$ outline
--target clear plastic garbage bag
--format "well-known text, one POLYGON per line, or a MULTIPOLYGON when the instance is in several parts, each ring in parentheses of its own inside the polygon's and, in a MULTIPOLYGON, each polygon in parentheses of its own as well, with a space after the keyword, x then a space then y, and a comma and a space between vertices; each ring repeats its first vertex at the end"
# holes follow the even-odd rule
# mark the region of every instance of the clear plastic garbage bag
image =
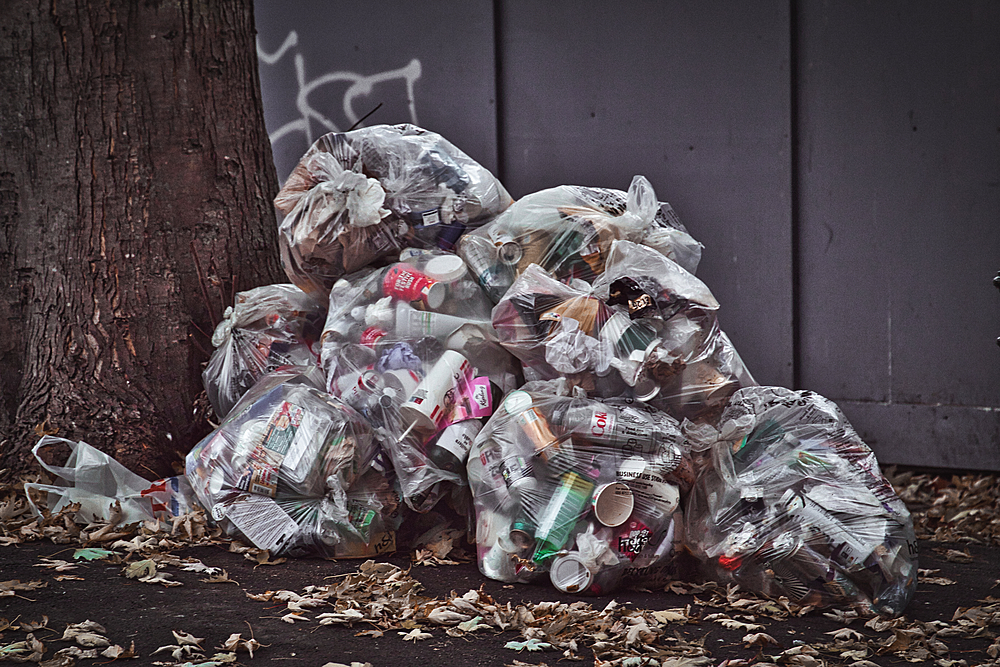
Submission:
POLYGON ((861 605, 887 617, 901 614, 913 595, 917 579, 917 545, 909 512, 882 474, 875 457, 833 402, 814 393, 774 387, 749 387, 736 392, 724 412, 712 446, 714 465, 705 469, 689 497, 685 515, 690 549, 701 561, 707 576, 739 584, 747 589, 809 605, 861 605))
POLYGON ((465 458, 479 427, 491 413, 502 392, 520 383, 520 368, 499 343, 490 320, 490 303, 469 276, 462 259, 450 252, 409 248, 403 251, 398 262, 382 269, 367 269, 339 280, 331 291, 329 313, 322 336, 321 357, 329 391, 357 409, 370 422, 391 459, 406 503, 417 512, 426 512, 449 491, 448 485, 465 487, 465 458))
POLYGON ((232 407, 264 374, 286 365, 319 365, 318 344, 327 309, 327 301, 317 301, 292 284, 276 284, 263 286, 236 294, 234 306, 227 308, 223 321, 217 326, 212 338, 215 349, 202 375, 209 400, 218 418, 224 418, 232 407))
POLYGON ((602 329, 602 335, 613 342, 622 376, 637 397, 681 420, 712 423, 717 420, 729 397, 739 389, 757 384, 732 343, 718 323, 719 304, 705 284, 671 260, 644 246, 620 240, 612 245, 605 273, 594 283, 594 294, 616 311, 612 321, 602 329))
POLYGON ((493 302, 498 302, 514 280, 532 264, 537 264, 562 282, 577 278, 590 282, 602 272, 612 243, 618 239, 629 239, 655 249, 694 273, 700 260, 702 246, 689 235, 669 204, 657 202, 652 186, 644 176, 635 176, 627 193, 612 189, 564 185, 540 191, 521 198, 493 221, 460 238, 457 245, 458 251, 493 302))
POLYGON ((493 310, 492 319, 501 343, 529 369, 532 377, 546 380, 562 377, 594 397, 624 396, 645 402, 678 418, 710 423, 717 419, 729 396, 739 388, 756 384, 728 337, 719 328, 716 312, 720 306, 704 283, 666 257, 649 248, 627 241, 614 241, 609 252, 605 271, 591 286, 579 280, 566 285, 536 264, 530 265, 513 284, 493 310))
POLYGON ((513 202, 505 189, 490 172, 437 133, 408 124, 375 126, 321 136, 301 159, 274 200, 276 207, 286 215, 279 227, 279 242, 283 266, 290 280, 308 293, 325 297, 337 279, 392 256, 407 246, 452 249, 461 234, 492 219, 513 202))
POLYGON ((200 502, 231 537, 242 537, 258 547, 278 554, 340 557, 386 541, 386 534, 395 528, 388 519, 397 515, 398 498, 390 485, 372 465, 379 450, 370 426, 354 409, 316 387, 319 369, 284 367, 263 377, 237 404, 220 426, 191 450, 186 459, 186 475, 200 502))
POLYGON ((477 518, 478 567, 485 576, 502 581, 525 582, 547 577, 560 591, 584 595, 609 593, 625 583, 660 581, 672 571, 684 533, 679 495, 693 483, 693 473, 676 420, 643 404, 615 403, 549 393, 544 383, 530 383, 508 395, 475 440, 467 467, 477 518))

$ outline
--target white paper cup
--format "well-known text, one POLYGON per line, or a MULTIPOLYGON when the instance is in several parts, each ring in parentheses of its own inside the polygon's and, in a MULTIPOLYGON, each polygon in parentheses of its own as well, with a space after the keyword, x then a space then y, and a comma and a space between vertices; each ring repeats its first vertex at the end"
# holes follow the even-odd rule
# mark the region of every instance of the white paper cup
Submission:
POLYGON ((593 493, 591 502, 595 516, 601 524, 610 527, 615 527, 624 523, 631 514, 634 507, 634 496, 629 486, 619 481, 600 485, 593 493))
POLYGON ((460 353, 450 350, 446 350, 423 379, 399 410, 404 424, 409 424, 421 431, 435 431, 452 407, 448 401, 448 397, 466 375, 470 368, 470 362, 460 353))

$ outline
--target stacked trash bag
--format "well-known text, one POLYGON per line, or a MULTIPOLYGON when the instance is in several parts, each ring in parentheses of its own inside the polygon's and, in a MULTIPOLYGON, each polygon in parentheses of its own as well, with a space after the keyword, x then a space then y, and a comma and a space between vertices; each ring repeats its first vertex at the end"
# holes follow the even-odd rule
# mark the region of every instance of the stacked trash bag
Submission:
POLYGON ((323 136, 307 151, 276 199, 282 262, 291 284, 265 286, 240 294, 212 341, 218 346, 204 374, 205 388, 222 424, 188 454, 186 475, 198 500, 229 533, 281 554, 344 557, 389 553, 406 518, 448 508, 464 518, 483 575, 504 582, 548 581, 562 592, 598 596, 625 586, 659 586, 671 579, 704 576, 809 605, 857 604, 892 617, 902 612, 916 587, 917 555, 911 519, 867 448, 832 402, 813 393, 758 386, 718 322, 719 303, 695 273, 703 249, 641 175, 625 190, 566 185, 533 193, 515 202, 492 174, 442 137, 411 125, 374 127, 323 136))

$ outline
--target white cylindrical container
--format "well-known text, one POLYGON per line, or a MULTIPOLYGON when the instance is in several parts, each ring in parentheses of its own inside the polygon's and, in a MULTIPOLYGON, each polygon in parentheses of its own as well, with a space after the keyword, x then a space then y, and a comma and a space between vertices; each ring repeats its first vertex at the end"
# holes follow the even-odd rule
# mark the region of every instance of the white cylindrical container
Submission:
POLYGON ((466 381, 472 369, 470 362, 460 353, 450 350, 446 350, 423 379, 400 409, 403 424, 407 424, 421 431, 430 432, 436 431, 452 407, 454 389, 466 381))
POLYGON ((470 320, 456 316, 428 311, 420 311, 413 308, 406 302, 400 301, 396 307, 395 333, 397 337, 405 339, 416 339, 426 336, 445 337, 450 335, 461 326, 469 322, 470 320))

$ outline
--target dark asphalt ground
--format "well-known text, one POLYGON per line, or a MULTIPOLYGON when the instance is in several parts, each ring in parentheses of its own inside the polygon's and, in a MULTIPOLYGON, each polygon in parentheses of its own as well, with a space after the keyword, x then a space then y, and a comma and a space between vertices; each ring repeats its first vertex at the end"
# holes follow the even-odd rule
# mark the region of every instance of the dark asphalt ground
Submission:
MULTIPOLYGON (((563 655, 557 652, 519 652, 503 647, 508 641, 521 639, 516 632, 479 632, 458 638, 448 636, 441 627, 427 627, 432 637, 421 642, 404 641, 397 631, 388 631, 381 637, 355 636, 367 626, 321 626, 314 622, 288 623, 280 619, 286 612, 284 603, 256 601, 247 596, 275 589, 302 592, 306 586, 329 584, 329 578, 356 570, 362 561, 291 560, 278 565, 260 565, 222 547, 194 547, 172 552, 179 557, 195 556, 207 565, 224 568, 234 583, 202 583, 205 575, 171 568, 172 577, 185 585, 168 588, 123 577, 123 566, 105 561, 73 561, 73 547, 43 541, 0 547, 0 580, 43 581, 47 586, 0 597, 0 617, 15 625, 0 632, 0 651, 27 636, 16 624, 48 618, 47 626, 34 631, 34 636, 45 644, 44 660, 71 642, 59 641, 66 626, 88 620, 102 624, 110 642, 128 648, 133 641, 138 658, 117 661, 139 666, 174 661, 166 651, 153 655, 158 647, 177 644, 170 631, 182 631, 200 638, 207 657, 234 632, 261 643, 251 659, 247 653, 238 653, 239 664, 320 667, 328 663, 370 662, 373 666, 432 665, 512 665, 517 659, 525 663, 555 665, 563 655), (41 566, 43 557, 74 562, 76 569, 61 573, 41 566), (68 574, 79 579, 55 579, 68 574)), ((951 621, 957 609, 978 606, 992 594, 1000 595, 1000 551, 994 548, 921 542, 920 568, 938 571, 926 575, 954 580, 952 586, 921 582, 904 618, 908 621, 951 621), (972 556, 969 562, 952 562, 943 557, 950 547, 965 550, 972 556)), ((499 602, 528 603, 582 600, 601 610, 612 598, 624 606, 646 609, 664 609, 691 606, 696 615, 721 611, 701 606, 704 595, 619 591, 615 596, 578 598, 560 594, 548 585, 508 585, 484 578, 473 563, 435 567, 414 566, 409 573, 423 585, 422 595, 438 597, 480 588, 499 602)), ((816 611, 786 620, 757 619, 780 644, 761 653, 743 644, 744 631, 727 629, 706 621, 675 626, 687 641, 703 638, 713 666, 735 659, 763 661, 798 643, 831 642, 830 634, 845 625, 816 611)), ((987 650, 994 640, 989 623, 978 638, 948 637, 940 665, 977 665, 991 662, 987 650)), ((889 653, 865 658, 880 666, 914 664, 889 653)), ((849 627, 881 642, 893 632, 878 633, 862 626, 862 619, 849 627)), ((842 659, 831 653, 820 653, 826 665, 851 664, 857 656, 842 659)), ((582 661, 561 664, 595 665, 593 651, 581 646, 582 661)), ((410 567, 408 555, 399 554, 383 559, 404 568, 410 567)), ((108 664, 107 657, 77 664, 108 664)))

